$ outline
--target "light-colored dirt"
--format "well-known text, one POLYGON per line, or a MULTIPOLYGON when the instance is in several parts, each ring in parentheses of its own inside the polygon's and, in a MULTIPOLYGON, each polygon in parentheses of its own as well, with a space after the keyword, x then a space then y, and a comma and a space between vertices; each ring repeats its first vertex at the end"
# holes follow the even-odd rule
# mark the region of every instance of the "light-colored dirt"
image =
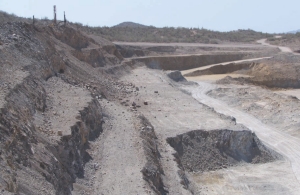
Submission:
MULTIPOLYGON (((10 48, 0 60, 3 65, 0 74, 0 83, 4 90, 0 92, 1 121, 0 174, 0 194, 5 191, 23 194, 74 194, 78 195, 99 194, 218 194, 295 194, 299 193, 300 165, 300 141, 295 128, 298 124, 297 98, 275 94, 270 90, 234 84, 224 86, 216 85, 213 81, 226 75, 197 78, 206 81, 197 81, 198 85, 183 79, 179 82, 172 81, 164 70, 150 69, 140 61, 136 62, 134 58, 125 60, 114 45, 103 39, 92 36, 95 40, 90 39, 71 28, 50 26, 40 29, 36 26, 14 24, 0 29, 7 43, 0 51, 10 48), (209 148, 197 156, 207 155, 202 159, 200 172, 196 172, 192 169, 184 170, 175 154, 176 150, 168 144, 167 139, 196 130, 203 132, 217 130, 235 132, 249 128, 268 146, 284 156, 281 158, 272 158, 265 157, 266 161, 256 161, 263 164, 251 164, 237 160, 234 165, 222 158, 226 164, 217 164, 219 155, 212 156, 209 148), (19 30, 23 30, 18 33, 30 38, 26 42, 24 38, 10 39, 11 33, 19 30), (272 116, 281 105, 285 114, 278 114, 279 119, 272 116), (250 93, 252 88, 257 93, 254 97, 248 95, 242 96, 241 92, 250 93), (257 110, 253 113, 242 107, 253 108, 252 102, 257 110), (207 91, 218 92, 216 96, 208 96, 207 91), (284 99, 279 107, 277 100, 284 99), (293 129, 284 130, 289 124, 293 129), (217 91, 219 86, 227 89, 217 91), (278 121, 271 125, 273 119, 278 121)), ((176 61, 179 67, 187 66, 189 59, 196 68, 204 59, 193 61, 187 51, 200 51, 199 46, 206 52, 213 48, 210 54, 220 49, 234 51, 238 50, 255 52, 248 55, 226 61, 264 56, 270 56, 259 52, 265 49, 272 54, 277 52, 276 46, 248 44, 225 44, 219 45, 179 43, 164 44, 148 43, 133 43, 139 46, 167 46, 180 47, 178 55, 166 54, 171 69, 176 61), (185 47, 195 47, 184 51, 185 47), (178 56, 184 60, 178 62, 178 56)), ((241 146, 247 139, 247 148, 254 148, 254 137, 239 139, 237 143, 241 146)), ((204 65, 215 63, 217 55, 212 56, 204 65)), ((224 61, 228 54, 224 52, 217 62, 224 61)), ((211 138, 210 146, 220 143, 211 138)), ((226 141, 225 144, 237 142, 226 141)), ((236 74, 231 76, 244 76, 236 74)))
MULTIPOLYGON (((100 102, 103 107, 103 111, 108 116, 104 118, 104 131, 100 138, 96 142, 92 144, 91 148, 93 156, 93 160, 88 165, 89 169, 92 169, 93 173, 91 173, 93 187, 88 189, 90 190, 85 193, 90 194, 147 194, 151 192, 142 176, 141 171, 146 162, 146 158, 143 150, 142 141, 139 135, 139 131, 135 125, 136 116, 124 107, 113 102, 110 102, 106 100, 101 100, 100 102)), ((81 184, 85 182, 77 182, 81 184)))
POLYGON ((263 39, 259 40, 256 42, 265 46, 272 47, 276 47, 280 49, 282 53, 283 52, 288 53, 293 53, 293 52, 289 47, 279 46, 272 45, 266 42, 268 40, 266 39, 263 39))
MULTIPOLYGON (((189 173, 188 177, 194 186, 193 192, 196 194, 228 194, 232 193, 237 194, 296 194, 300 189, 299 185, 300 167, 297 162, 300 160, 300 149, 299 140, 285 132, 279 131, 276 126, 270 126, 264 123, 259 119, 249 114, 238 108, 234 108, 229 106, 223 102, 207 96, 207 92, 218 87, 213 83, 206 81, 208 80, 215 81, 216 79, 224 77, 229 75, 214 75, 199 77, 191 77, 186 79, 193 81, 198 80, 199 86, 175 84, 169 80, 158 70, 149 70, 142 67, 133 70, 133 73, 121 79, 132 82, 141 89, 137 101, 142 107, 138 110, 146 116, 153 125, 160 141, 160 148, 163 158, 161 159, 165 172, 164 182, 172 194, 185 194, 189 192, 181 188, 183 187, 177 185, 180 179, 176 173, 178 169, 175 162, 171 161, 174 150, 164 142, 166 138, 197 129, 211 129, 228 127, 233 128, 233 124, 232 126, 219 117, 217 113, 222 113, 228 116, 232 116, 236 118, 237 122, 245 126, 256 133, 261 140, 267 145, 284 156, 284 160, 258 165, 249 165, 220 170, 215 172, 195 173, 189 173), (183 91, 189 91, 195 99, 203 104, 212 108, 218 112, 212 112, 202 105, 198 105, 186 94, 183 91), (147 106, 142 105, 145 100, 149 103, 147 106), (207 82, 199 82, 200 79, 207 82), (158 94, 153 92, 158 90, 158 94), (181 92, 180 88, 185 89, 181 92)), ((234 77, 244 77, 248 75, 231 74, 234 77)), ((245 88, 245 86, 240 86, 232 85, 233 88, 245 88)), ((266 45, 263 47, 274 47, 266 45)), ((251 59, 257 61, 262 59, 251 59)), ((208 66, 201 68, 205 70, 208 66)))
POLYGON ((90 92, 84 88, 78 87, 73 86, 64 82, 60 79, 56 77, 57 78, 52 78, 47 81, 45 87, 47 95, 48 95, 47 102, 48 107, 44 113, 36 112, 34 122, 38 129, 43 132, 47 134, 52 141, 59 140, 62 135, 71 135, 70 127, 74 125, 78 120, 80 116, 79 111, 84 109, 92 99, 90 92), (59 131, 62 134, 57 135, 59 131))
POLYGON ((272 57, 263 57, 261 58, 255 58, 243 60, 234 61, 221 63, 214 64, 210 65, 197 68, 181 71, 182 75, 185 75, 192 72, 199 70, 204 70, 214 66, 221 65, 227 65, 233 63, 249 62, 253 62, 258 61, 264 59, 268 59, 272 57))
POLYGON ((299 105, 299 100, 295 97, 283 94, 276 91, 272 91, 255 86, 244 84, 243 88, 232 85, 228 85, 222 86, 209 92, 208 95, 212 97, 223 101, 227 103, 230 107, 239 109, 245 112, 254 116, 260 120, 264 123, 281 131, 289 134, 296 137, 300 138, 299 125, 300 121, 299 117, 298 117, 300 113, 298 109, 299 105))
POLYGON ((133 82, 139 89, 139 96, 132 100, 142 107, 137 110, 140 112, 150 121, 154 128, 160 143, 159 148, 162 156, 161 160, 165 175, 164 178, 164 183, 169 190, 169 194, 190 194, 186 189, 185 191, 180 183, 180 179, 177 173, 179 169, 177 163, 173 160, 174 158, 172 154, 176 151, 166 143, 166 138, 175 136, 182 133, 197 129, 205 129, 209 130, 222 128, 239 129, 231 120, 224 118, 207 107, 198 102, 189 95, 182 91, 160 70, 152 70, 145 67, 140 67, 133 70, 132 74, 124 76, 121 80, 133 82), (146 101, 148 105, 142 104, 146 101), (155 93, 156 90, 159 93, 155 93))
MULTIPOLYGON (((278 130, 263 123, 258 119, 236 108, 231 107, 227 104, 223 102, 207 96, 206 93, 210 90, 215 89, 216 85, 204 82, 198 82, 199 86, 195 87, 190 87, 184 88, 190 91, 195 99, 202 103, 207 105, 213 108, 218 112, 227 115, 235 117, 238 123, 240 123, 244 125, 257 134, 257 135, 265 144, 286 157, 286 159, 292 164, 285 163, 281 166, 274 167, 277 171, 271 171, 269 177, 272 178, 276 176, 273 174, 283 173, 282 177, 275 181, 279 184, 287 184, 299 187, 300 175, 300 167, 299 163, 300 157, 300 140, 284 132, 278 130), (290 165, 293 173, 295 177, 286 178, 283 170, 288 170, 290 165)), ((251 189, 251 184, 246 181, 239 180, 235 185, 249 186, 245 188, 251 189)), ((256 177, 261 177, 260 169, 257 166, 256 177)), ((280 194, 284 194, 284 190, 276 193, 280 194)), ((243 188, 235 187, 238 189, 242 189, 243 188)), ((292 192, 295 190, 291 188, 292 192)), ((229 193, 228 190, 225 194, 229 193)), ((216 186, 218 183, 216 181, 216 186)), ((271 182, 275 182, 274 180, 271 182)))
POLYGON ((254 166, 252 165, 248 165, 228 168, 210 172, 190 174, 197 186, 197 190, 202 191, 201 195, 202 194, 213 194, 218 195, 225 194, 268 194, 272 195, 275 194, 279 195, 290 194, 298 194, 299 190, 299 186, 297 182, 285 183, 283 182, 288 181, 292 181, 296 179, 290 165, 288 161, 279 161, 272 163, 268 163, 254 166), (282 167, 279 172, 278 167, 282 167))
POLYGON ((230 48, 235 47, 244 48, 254 47, 253 48, 261 47, 261 46, 254 44, 245 44, 237 43, 219 44, 213 44, 195 43, 158 43, 140 42, 113 42, 114 44, 121 45, 141 46, 179 46, 198 47, 211 47, 230 48))
POLYGON ((5 98, 9 92, 9 89, 13 88, 18 84, 22 83, 23 79, 24 79, 29 75, 28 72, 19 70, 14 70, 16 71, 9 71, 1 73, 2 77, 0 80, 1 84, 0 85, 0 107, 1 109, 4 105, 6 101, 5 102, 5 98), (3 76, 4 76, 9 76, 10 78, 11 79, 3 78, 3 76), (7 81, 9 80, 11 81, 6 83, 5 81, 7 81))
POLYGON ((233 77, 231 78, 236 78, 245 77, 243 78, 252 77, 248 75, 238 74, 216 74, 214 75, 206 75, 191 77, 184 77, 189 81, 214 81, 222 79, 228 76, 233 77))
POLYGON ((299 100, 300 98, 300 89, 289 89, 291 90, 288 89, 286 90, 280 90, 275 92, 279 93, 284 94, 297 97, 299 100))

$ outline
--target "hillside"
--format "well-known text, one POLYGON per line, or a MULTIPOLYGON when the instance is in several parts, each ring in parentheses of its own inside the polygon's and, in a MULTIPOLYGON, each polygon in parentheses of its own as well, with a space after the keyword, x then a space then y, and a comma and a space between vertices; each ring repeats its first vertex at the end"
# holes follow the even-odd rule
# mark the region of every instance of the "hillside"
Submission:
POLYGON ((32 19, 30 19, 19 17, 13 14, 9 14, 5 12, 0 10, 0 24, 6 23, 9 22, 14 22, 18 21, 27 22, 32 22, 32 19))
POLYGON ((133 23, 120 24, 126 27, 96 28, 71 23, 55 22, 47 19, 37 20, 33 25, 32 20, 2 13, 0 20, 0 195, 118 195, 122 194, 181 195, 208 194, 297 194, 300 190, 300 145, 299 141, 300 101, 296 96, 287 96, 273 89, 279 87, 298 95, 291 88, 299 89, 300 57, 292 52, 286 53, 272 45, 232 43, 237 40, 247 42, 271 35, 248 30, 241 30, 225 33, 199 29, 176 28, 130 27, 140 25, 133 23), (187 41, 207 42, 219 44, 185 43, 114 43, 110 41, 119 36, 125 40, 135 36, 133 40, 154 41, 187 41), (193 77, 182 75, 183 70, 196 73, 193 77))
POLYGON ((239 30, 227 32, 222 32, 214 31, 202 28, 202 29, 197 28, 169 27, 159 28, 152 26, 146 26, 128 22, 112 27, 92 27, 84 26, 80 24, 73 24, 75 27, 89 33, 96 35, 102 36, 111 41, 138 42, 159 42, 157 43, 166 42, 176 42, 199 43, 207 43, 216 44, 224 42, 253 42, 259 39, 271 37, 274 35, 270 34, 254 31, 249 29, 247 30, 239 30))
MULTIPOLYGON (((95 27, 85 26, 79 23, 69 23, 74 27, 83 31, 87 32, 89 34, 98 35, 110 41, 138 42, 153 42, 164 43, 175 42, 198 43, 204 43, 217 44, 227 42, 254 42, 259 39, 271 37, 274 35, 260 32, 257 32, 249 29, 247 30, 238 30, 226 32, 222 32, 214 31, 202 28, 201 29, 197 28, 169 27, 159 28, 152 26, 148 26, 132 22, 124 22, 119 24, 112 27, 95 27)), ((11 21, 19 21, 31 23, 33 19, 29 18, 23 18, 10 14, 0 11, 0 23, 3 23, 11 21)), ((42 21, 47 22, 50 20, 39 20, 42 21)))
POLYGON ((268 41, 270 44, 284 46, 290 47, 293 51, 299 52, 300 48, 300 33, 294 33, 296 34, 288 33, 286 34, 282 34, 280 38, 274 38, 272 37, 268 38, 268 41))
POLYGON ((299 30, 297 30, 286 32, 289 34, 295 34, 299 32, 300 32, 300 28, 299 30))

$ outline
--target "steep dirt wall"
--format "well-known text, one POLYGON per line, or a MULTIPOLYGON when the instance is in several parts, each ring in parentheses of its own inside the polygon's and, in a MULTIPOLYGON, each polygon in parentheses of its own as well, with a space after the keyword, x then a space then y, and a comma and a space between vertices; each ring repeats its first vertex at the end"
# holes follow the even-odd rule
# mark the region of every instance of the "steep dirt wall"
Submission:
POLYGON ((137 58, 133 60, 143 62, 150 68, 156 69, 171 70, 185 70, 199 67, 211 64, 213 64, 231 61, 240 60, 242 59, 247 55, 243 54, 218 54, 214 55, 202 55, 180 56, 164 56, 137 58))
POLYGON ((186 76, 199 76, 204 75, 221 74, 225 74, 234 72, 239 70, 246 69, 251 69, 254 65, 255 67, 255 63, 238 63, 240 64, 230 63, 232 64, 222 65, 217 65, 204 70, 197 70, 193 72, 183 75, 186 76))
MULTIPOLYGON (((100 48, 96 49, 94 49, 81 51, 77 50, 72 51, 72 53, 75 57, 81 61, 82 61, 86 62, 94 67, 102 67, 106 65, 112 65, 119 64, 123 58, 121 56, 117 57, 113 54, 111 54, 107 53, 104 49, 100 48)), ((111 51, 112 53, 114 52, 112 51, 111 51)))
POLYGON ((126 46, 116 45, 116 47, 118 51, 123 57, 128 58, 135 56, 145 56, 145 52, 139 47, 130 46, 126 46))
POLYGON ((150 47, 146 48, 147 50, 157 52, 166 52, 171 53, 176 51, 176 48, 171 46, 158 46, 154 47, 150 47))
POLYGON ((265 78, 267 79, 261 78, 257 78, 259 79, 254 78, 252 79, 247 79, 245 80, 256 85, 265 86, 271 88, 280 88, 289 89, 287 88, 299 89, 300 87, 300 81, 299 79, 287 78, 271 79, 265 78))
POLYGON ((89 155, 86 151, 89 140, 95 139, 102 131, 102 113, 100 105, 95 99, 84 110, 80 111, 80 117, 77 123, 70 128, 70 135, 63 136, 57 144, 52 143, 37 129, 33 123, 33 115, 37 112, 43 112, 46 107, 46 93, 44 88, 42 82, 35 78, 29 76, 24 82, 11 91, 7 98, 7 104, 1 109, 0 118, 0 188, 13 193, 34 194, 71 194, 72 186, 76 177, 84 177, 84 164, 90 159, 89 155), (44 187, 48 185, 48 192, 42 192, 40 185, 44 187))
POLYGON ((231 73, 246 74, 252 77, 246 78, 225 78, 218 81, 216 83, 224 84, 234 82, 241 84, 246 82, 261 86, 264 86, 270 88, 291 88, 300 89, 300 83, 299 76, 300 68, 298 63, 279 63, 277 62, 275 63, 267 61, 266 62, 256 63, 240 63, 236 64, 220 65, 214 66, 204 70, 199 70, 189 73, 183 76, 196 76, 216 74, 224 74, 231 73))
POLYGON ((166 73, 168 77, 177 82, 183 81, 187 81, 182 75, 180 71, 167 71, 167 73, 166 73))
POLYGON ((57 27, 52 27, 50 26, 48 27, 55 37, 61 41, 67 44, 75 49, 80 50, 83 48, 86 48, 89 44, 90 40, 91 41, 95 42, 93 40, 88 38, 84 36, 78 31, 77 31, 70 27, 61 27, 61 29, 57 29, 57 27))
MULTIPOLYGON (((84 79, 87 84, 90 77, 83 75, 84 67, 77 67, 70 59, 66 52, 58 49, 56 43, 59 41, 53 41, 50 36, 52 34, 47 27, 38 29, 31 25, 19 23, 11 23, 0 28, 1 40, 5 40, 6 46, 0 49, 1 62, 6 61, 10 63, 11 68, 22 72, 24 71, 28 73, 27 77, 20 80, 16 86, 10 85, 8 94, 5 94, 5 99, 0 111, 0 194, 4 193, 40 195, 41 194, 71 194, 73 184, 76 178, 85 176, 84 165, 91 158, 86 150, 89 146, 89 141, 97 138, 102 131, 102 111, 98 101, 92 100, 84 109, 79 111, 77 121, 70 129, 68 134, 65 134, 54 141, 51 137, 37 126, 34 122, 36 114, 44 115, 47 107, 47 103, 49 96, 45 89, 45 80, 57 75, 66 81, 70 80, 78 84, 76 75, 72 72, 78 72, 84 79), (15 40, 7 39, 13 31, 16 34, 21 35, 15 40)), ((79 50, 85 47, 88 38, 77 40, 76 36, 82 36, 79 32, 65 32, 61 29, 56 29, 58 33, 64 34, 60 39, 64 42, 79 50), (64 33, 68 34, 74 37, 68 37, 64 33)), ((92 87, 91 91, 96 94, 96 88, 92 87)), ((114 52, 112 48, 107 48, 108 52, 114 52)), ((12 77, 4 82, 8 82, 16 78, 12 77)), ((5 67, 1 66, 2 73, 5 67)), ((7 77, 1 77, 2 80, 7 77)))
POLYGON ((157 142, 157 138, 153 127, 150 123, 145 117, 141 115, 141 116, 138 117, 143 125, 140 135, 143 140, 144 147, 144 151, 146 155, 147 159, 147 162, 141 172, 143 173, 143 177, 148 183, 153 190, 159 195, 163 195, 168 194, 168 192, 165 188, 162 178, 162 176, 164 173, 160 161, 161 156, 158 150, 157 142))
POLYGON ((175 157, 184 170, 191 171, 207 171, 225 168, 229 166, 237 165, 242 162, 245 163, 264 163, 273 161, 279 158, 279 155, 262 144, 255 134, 250 131, 241 131, 221 130, 207 131, 199 130, 197 131, 192 131, 172 138, 168 138, 167 141, 176 151, 175 157))
POLYGON ((67 187, 68 188, 72 189, 72 185, 75 181, 76 177, 84 178, 84 166, 91 158, 87 151, 85 150, 89 148, 89 141, 96 139, 102 131, 102 114, 100 105, 98 101, 93 100, 84 110, 80 111, 80 120, 76 124, 71 127, 71 135, 63 136, 60 143, 55 147, 57 151, 53 151, 57 157, 58 161, 63 164, 66 170, 64 174, 69 173, 71 180, 65 183, 58 183, 58 191, 61 192, 66 191, 67 187))

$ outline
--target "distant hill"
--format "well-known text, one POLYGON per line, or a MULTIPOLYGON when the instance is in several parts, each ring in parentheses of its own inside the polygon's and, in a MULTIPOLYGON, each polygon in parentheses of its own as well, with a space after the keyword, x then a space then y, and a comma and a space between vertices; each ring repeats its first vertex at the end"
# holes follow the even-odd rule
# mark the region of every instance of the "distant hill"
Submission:
POLYGON ((299 32, 300 32, 300 29, 298 30, 287 32, 289 34, 295 34, 299 32))
POLYGON ((256 32, 250 29, 246 30, 239 30, 227 32, 222 32, 214 31, 202 28, 201 29, 197 28, 169 27, 158 28, 153 26, 147 26, 134 23, 129 23, 125 22, 127 23, 122 23, 113 27, 99 27, 77 26, 75 27, 95 35, 99 35, 108 40, 113 41, 138 42, 158 42, 162 43, 175 42, 198 43, 203 43, 218 44, 224 42, 254 42, 257 40, 265 38, 273 37, 275 35, 260 32, 256 32))
POLYGON ((79 23, 73 23, 72 25, 78 29, 82 30, 91 34, 98 35, 110 41, 140 42, 147 42, 168 43, 172 42, 195 43, 204 43, 217 44, 225 42, 255 42, 260 39, 274 37, 274 34, 271 34, 259 32, 249 29, 242 29, 226 32, 221 32, 200 28, 169 27, 160 27, 148 26, 132 22, 124 22, 119 24, 112 27, 102 26, 104 27, 94 27, 84 26, 79 23))
POLYGON ((122 23, 121 23, 117 25, 113 26, 114 27, 123 27, 138 28, 146 28, 150 26, 148 26, 132 22, 124 22, 122 23))

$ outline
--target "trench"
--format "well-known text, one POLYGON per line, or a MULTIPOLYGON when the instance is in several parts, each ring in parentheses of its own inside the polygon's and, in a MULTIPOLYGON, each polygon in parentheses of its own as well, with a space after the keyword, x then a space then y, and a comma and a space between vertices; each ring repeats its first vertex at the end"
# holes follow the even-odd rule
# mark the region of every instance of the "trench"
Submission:
POLYGON ((161 156, 158 150, 157 139, 154 129, 154 128, 146 118, 142 115, 138 116, 143 125, 142 132, 141 130, 140 135, 143 140, 143 142, 144 152, 146 156, 147 162, 141 172, 142 172, 144 180, 146 180, 149 185, 156 194, 160 195, 164 195, 168 194, 168 191, 165 186, 162 178, 164 174, 164 173, 160 160, 161 156))

